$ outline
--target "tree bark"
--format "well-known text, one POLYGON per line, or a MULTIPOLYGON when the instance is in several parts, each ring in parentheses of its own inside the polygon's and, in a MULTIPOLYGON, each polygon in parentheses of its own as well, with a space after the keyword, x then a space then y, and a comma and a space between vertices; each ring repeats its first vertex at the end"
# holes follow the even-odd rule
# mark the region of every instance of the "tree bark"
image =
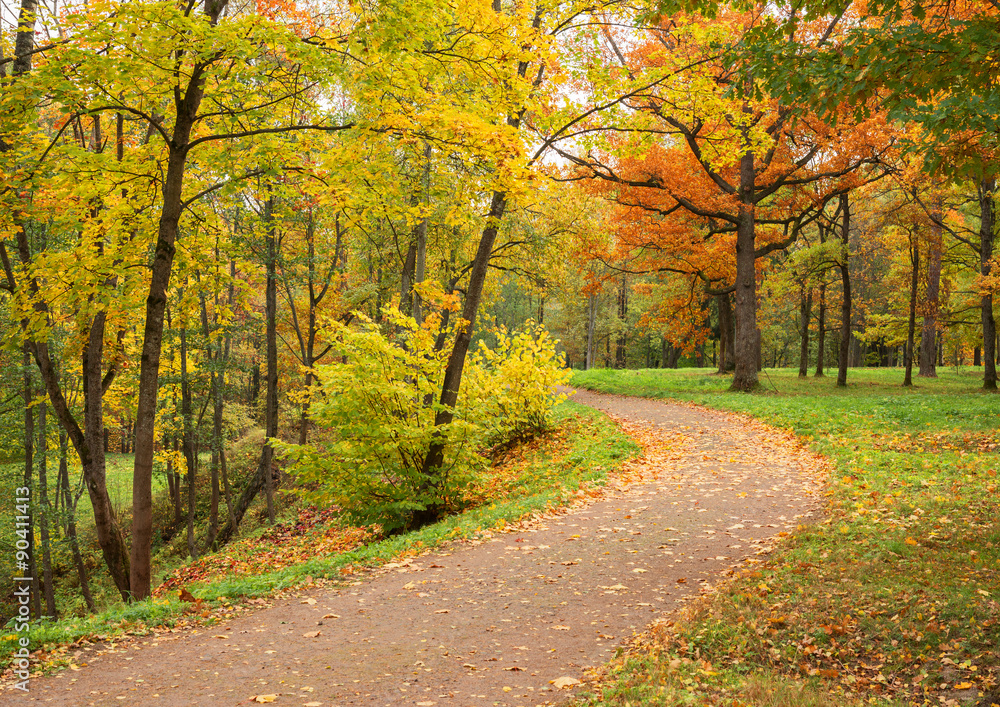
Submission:
MULTIPOLYGON (((197 59, 189 70, 186 88, 175 90, 175 119, 171 139, 168 145, 167 169, 163 181, 163 201, 153 259, 149 292, 147 297, 138 389, 133 480, 133 510, 130 585, 132 599, 141 600, 151 595, 152 479, 159 369, 167 294, 175 250, 175 242, 183 209, 182 195, 191 134, 204 93, 204 74, 212 58, 197 59)), ((228 0, 205 0, 204 13, 211 25, 215 26, 228 0)))
MULTIPOLYGON (((473 263, 461 318, 466 322, 457 333, 443 377, 441 394, 439 398, 440 408, 435 415, 435 428, 452 422, 466 359, 488 270, 488 266, 501 221, 507 208, 507 193, 502 191, 493 191, 490 208, 473 263)), ((445 442, 438 436, 429 446, 422 470, 423 474, 434 484, 444 461, 445 442)), ((443 509, 431 504, 427 508, 414 513, 412 523, 416 528, 438 520, 443 509)))
POLYGON ((756 279, 755 226, 753 206, 753 189, 755 178, 753 152, 747 150, 740 159, 740 205, 737 217, 735 313, 735 338, 733 350, 735 364, 734 375, 730 390, 748 392, 755 390, 759 386, 757 365, 758 347, 756 279))
POLYGON ((824 377, 824 365, 826 338, 825 326, 826 312, 826 282, 821 282, 819 288, 819 304, 817 318, 817 362, 814 377, 824 377))
POLYGON ((839 347, 837 387, 846 387, 851 340, 852 295, 851 290, 850 261, 850 201, 848 192, 840 196, 842 250, 838 265, 841 274, 843 291, 841 311, 841 326, 839 347))
POLYGON ((938 355, 938 335, 937 328, 939 309, 939 294, 942 263, 942 229, 939 223, 941 218, 940 205, 936 202, 931 223, 928 253, 926 291, 926 299, 920 345, 919 376, 924 377, 937 377, 936 366, 938 355))
POLYGON ((38 483, 40 507, 40 537, 42 544, 43 578, 43 590, 46 606, 46 615, 57 619, 57 611, 55 599, 51 553, 50 526, 53 514, 49 499, 47 480, 47 407, 44 400, 39 404, 38 419, 38 483))
POLYGON ((903 386, 908 387, 912 386, 912 375, 915 341, 915 333, 916 311, 920 264, 919 241, 915 234, 912 236, 911 251, 911 272, 910 295, 907 341, 904 363, 905 371, 903 386))
POLYGON ((34 413, 31 407, 34 399, 31 371, 31 362, 27 345, 23 350, 22 366, 23 370, 24 432, 24 455, 23 486, 29 489, 29 502, 27 516, 27 550, 28 556, 26 576, 31 579, 30 604, 33 616, 41 617, 41 608, 35 546, 35 516, 34 509, 36 505, 34 481, 34 413))
POLYGON ((591 292, 588 296, 588 306, 587 337, 585 363, 585 370, 590 370, 594 365, 594 338, 596 319, 596 306, 597 298, 595 293, 591 292))
POLYGON ((265 411, 265 430, 267 439, 262 450, 261 465, 266 471, 264 482, 267 512, 269 523, 273 524, 275 520, 273 478, 271 471, 274 450, 269 440, 277 437, 278 428, 277 353, 276 310, 277 306, 277 236, 273 210, 273 197, 269 197, 265 206, 267 253, 266 271, 267 277, 265 297, 266 303, 266 363, 267 369, 265 411))
POLYGON ((61 486, 64 497, 63 505, 66 519, 66 536, 69 542, 80 585, 81 592, 89 611, 94 612, 96 608, 90 589, 88 576, 79 546, 75 517, 76 507, 83 488, 74 496, 70 488, 68 469, 68 441, 65 431, 60 431, 60 444, 59 475, 62 479, 61 486))
POLYGON ((623 274, 618 292, 618 334, 616 338, 615 357, 615 369, 626 369, 627 324, 628 306, 628 297, 627 276, 623 274))
MULTIPOLYGON (((993 254, 996 223, 994 201, 996 186, 996 178, 982 181, 979 185, 978 192, 981 220, 980 227, 980 273, 985 278, 991 274, 991 261, 993 254)), ((989 290, 984 289, 981 295, 981 319, 983 334, 983 360, 984 368, 983 389, 997 391, 997 334, 993 308, 993 296, 989 290)))
POLYGON ((718 315, 719 342, 717 362, 718 366, 717 372, 722 375, 735 367, 733 351, 734 345, 734 322, 732 302, 728 293, 716 296, 718 315))
POLYGON ((183 434, 182 446, 187 468, 187 485, 188 507, 186 527, 187 531, 187 542, 190 558, 198 559, 198 552, 195 540, 194 525, 194 519, 197 496, 196 491, 197 457, 195 450, 195 432, 193 422, 192 397, 188 373, 187 356, 187 343, 186 328, 182 325, 180 329, 180 362, 183 434))
MULTIPOLYGON (((414 284, 421 284, 425 278, 427 238, 429 214, 425 213, 415 227, 415 243, 416 249, 415 253, 414 284)), ((430 200, 430 183, 432 150, 430 142, 424 142, 424 166, 421 184, 420 202, 429 208, 430 200)), ((418 324, 423 324, 423 302, 418 292, 414 292, 413 301, 413 316, 418 324)))
POLYGON ((806 285, 803 285, 803 290, 808 289, 808 292, 800 292, 800 330, 801 334, 800 351, 799 371, 798 376, 801 378, 807 377, 808 373, 809 359, 809 327, 811 315, 812 303, 812 289, 806 285))

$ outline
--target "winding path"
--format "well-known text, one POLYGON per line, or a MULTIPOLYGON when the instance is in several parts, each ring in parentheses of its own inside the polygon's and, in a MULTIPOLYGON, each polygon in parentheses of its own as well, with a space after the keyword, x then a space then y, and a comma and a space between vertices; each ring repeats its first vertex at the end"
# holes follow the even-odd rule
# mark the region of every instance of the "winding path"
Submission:
POLYGON ((180 706, 252 704, 253 696, 275 696, 274 704, 316 707, 406 705, 527 707, 554 702, 562 696, 552 682, 563 676, 586 681, 586 667, 602 665, 623 642, 691 595, 706 590, 733 568, 765 552, 773 537, 815 517, 820 501, 820 462, 789 437, 745 418, 670 403, 579 391, 574 400, 611 414, 646 445, 646 454, 625 472, 633 480, 559 514, 542 517, 482 541, 457 543, 404 563, 390 564, 349 587, 307 590, 275 601, 274 605, 209 628, 149 636, 123 648, 81 650, 76 659, 81 668, 31 680, 27 695, 7 689, 0 696, 3 704, 180 706))

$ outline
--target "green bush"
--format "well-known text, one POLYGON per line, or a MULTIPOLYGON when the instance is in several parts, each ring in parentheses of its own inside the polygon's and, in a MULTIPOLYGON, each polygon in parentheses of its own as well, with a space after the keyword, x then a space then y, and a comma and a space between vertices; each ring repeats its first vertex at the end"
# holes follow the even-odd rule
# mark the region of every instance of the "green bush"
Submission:
POLYGON ((363 319, 359 329, 336 324, 329 334, 336 348, 347 357, 347 362, 315 367, 318 383, 311 394, 310 416, 317 426, 313 442, 307 445, 276 444, 291 462, 307 503, 339 506, 348 522, 365 525, 379 524, 386 533, 409 526, 418 513, 428 510, 435 517, 460 510, 471 486, 485 467, 484 447, 542 430, 549 424, 550 409, 558 398, 553 386, 566 379, 557 362, 554 343, 540 328, 511 336, 502 331, 496 351, 482 348, 470 360, 452 423, 434 426, 435 414, 442 408, 438 402, 449 346, 435 350, 435 333, 441 319, 432 314, 423 327, 394 311, 386 313, 390 334, 384 334, 374 323, 363 319), (436 470, 423 468, 432 442, 444 442, 444 462, 436 470))
POLYGON ((549 429, 552 422, 553 405, 566 397, 557 393, 557 386, 566 383, 570 372, 561 366, 554 342, 543 327, 529 323, 526 329, 512 334, 503 329, 498 332, 496 349, 489 349, 484 342, 470 358, 469 369, 464 382, 475 409, 475 417, 485 429, 487 443, 491 445, 503 445, 531 438, 549 429))

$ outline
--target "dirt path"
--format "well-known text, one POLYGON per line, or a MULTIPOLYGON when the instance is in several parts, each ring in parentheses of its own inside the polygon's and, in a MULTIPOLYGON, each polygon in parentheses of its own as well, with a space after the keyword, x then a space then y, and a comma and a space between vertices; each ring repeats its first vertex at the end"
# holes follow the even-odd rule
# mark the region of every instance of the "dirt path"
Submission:
POLYGON ((28 695, 6 690, 0 697, 4 705, 37 702, 54 705, 246 705, 253 696, 275 696, 274 704, 312 707, 406 705, 531 707, 564 697, 550 682, 564 676, 586 680, 585 667, 601 665, 626 640, 686 597, 711 585, 729 568, 757 554, 772 536, 808 520, 820 505, 814 459, 787 437, 744 419, 668 403, 580 391, 574 400, 610 413, 651 446, 637 466, 647 479, 561 514, 538 519, 513 532, 497 534, 483 542, 457 544, 399 565, 390 565, 360 583, 340 589, 316 589, 279 600, 273 606, 206 629, 148 637, 131 646, 95 655, 81 651, 77 658, 82 668, 31 681, 28 695))

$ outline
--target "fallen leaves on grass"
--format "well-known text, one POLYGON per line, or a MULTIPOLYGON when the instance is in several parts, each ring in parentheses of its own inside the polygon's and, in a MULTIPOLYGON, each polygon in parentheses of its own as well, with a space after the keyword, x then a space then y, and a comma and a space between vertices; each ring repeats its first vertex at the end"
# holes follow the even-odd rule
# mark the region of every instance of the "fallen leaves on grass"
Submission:
POLYGON ((335 509, 304 508, 300 510, 295 523, 280 523, 259 536, 234 543, 223 552, 206 556, 174 571, 153 593, 158 596, 187 584, 212 581, 224 577, 239 577, 275 571, 318 556, 346 552, 367 542, 373 537, 370 529, 338 526, 335 522, 338 514, 335 509))

